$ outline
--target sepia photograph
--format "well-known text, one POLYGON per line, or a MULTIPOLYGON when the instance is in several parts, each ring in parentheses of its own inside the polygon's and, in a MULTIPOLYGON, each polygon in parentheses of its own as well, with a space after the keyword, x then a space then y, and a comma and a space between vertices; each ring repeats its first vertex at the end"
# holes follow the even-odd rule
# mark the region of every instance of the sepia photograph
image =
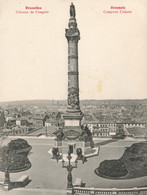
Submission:
POLYGON ((82 195, 86 194, 115 195, 147 195, 147 64, 147 0, 141 0, 71 0, 0 0, 0 7, 0 126, 0 195, 82 195))

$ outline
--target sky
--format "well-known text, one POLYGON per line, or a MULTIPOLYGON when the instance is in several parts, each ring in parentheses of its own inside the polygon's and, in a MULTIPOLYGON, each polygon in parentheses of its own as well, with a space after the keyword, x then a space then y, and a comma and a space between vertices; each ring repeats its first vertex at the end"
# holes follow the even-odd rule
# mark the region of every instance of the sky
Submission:
MULTIPOLYGON (((81 37, 79 44, 79 77, 80 99, 140 99, 147 98, 147 57, 146 53, 147 49, 147 1, 145 0, 91 0, 73 0, 76 10, 76 17, 81 37), (133 13, 104 13, 104 10, 109 11, 117 11, 119 9, 111 9, 111 6, 117 7, 124 6, 126 11, 130 11, 133 13)), ((0 3, 0 101, 28 100, 37 99, 54 99, 58 100, 67 98, 68 45, 65 36, 65 28, 68 28, 69 14, 69 9, 71 1, 67 0, 1 0, 0 3), (49 12, 44 14, 34 13, 23 14, 18 12, 26 11, 25 6, 32 7, 42 7, 42 11, 49 12)))

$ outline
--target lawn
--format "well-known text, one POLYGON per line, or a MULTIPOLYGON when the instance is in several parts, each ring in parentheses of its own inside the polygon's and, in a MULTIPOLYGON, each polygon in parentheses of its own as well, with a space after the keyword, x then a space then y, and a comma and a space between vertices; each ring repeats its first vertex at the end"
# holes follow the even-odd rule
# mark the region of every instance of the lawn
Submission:
POLYGON ((135 136, 140 137, 145 137, 146 133, 147 133, 147 129, 145 128, 134 127, 130 128, 127 128, 128 133, 135 136))
POLYGON ((134 144, 130 147, 126 147, 126 148, 122 157, 116 160, 115 159, 109 160, 105 160, 102 162, 100 164, 98 168, 96 168, 95 173, 100 176, 103 177, 114 179, 127 179, 136 178, 140 177, 147 176, 147 142, 143 142, 139 143, 136 143, 134 144))

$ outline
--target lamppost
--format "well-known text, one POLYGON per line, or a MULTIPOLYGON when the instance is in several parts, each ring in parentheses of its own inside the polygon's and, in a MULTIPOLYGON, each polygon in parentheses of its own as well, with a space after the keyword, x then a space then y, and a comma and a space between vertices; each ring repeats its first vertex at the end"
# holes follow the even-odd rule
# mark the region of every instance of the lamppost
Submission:
POLYGON ((9 168, 8 154, 6 154, 5 161, 5 177, 4 184, 5 184, 9 185, 10 181, 9 168))
POLYGON ((5 177, 3 185, 3 187, 6 191, 7 190, 11 189, 12 185, 11 187, 10 172, 11 172, 10 168, 13 168, 9 166, 13 165, 11 166, 13 166, 14 162, 14 157, 11 155, 10 155, 9 151, 7 151, 5 157, 4 163, 5 173, 5 177))
POLYGON ((45 130, 46 136, 47 138, 47 126, 45 126, 45 130))
POLYGON ((9 162, 9 158, 8 154, 9 156, 8 151, 5 156, 4 166, 5 168, 5 177, 3 185, 3 189, 5 190, 9 190, 10 188, 11 183, 10 180, 9 166, 10 166, 9 162))
POLYGON ((65 161, 63 159, 62 162, 62 168, 66 168, 68 172, 67 181, 67 188, 69 189, 70 188, 71 189, 73 187, 72 182, 72 170, 73 168, 77 168, 78 161, 76 159, 75 164, 76 165, 71 165, 71 162, 70 161, 72 157, 71 156, 71 152, 68 152, 68 156, 67 157, 68 161, 68 165, 64 165, 65 161))

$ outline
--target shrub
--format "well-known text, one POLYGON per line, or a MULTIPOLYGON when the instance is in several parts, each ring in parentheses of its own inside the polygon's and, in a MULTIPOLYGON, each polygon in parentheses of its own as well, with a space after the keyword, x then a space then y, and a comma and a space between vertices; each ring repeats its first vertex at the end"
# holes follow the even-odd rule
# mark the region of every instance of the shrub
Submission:
POLYGON ((104 176, 109 177, 120 177, 125 176, 128 172, 124 164, 118 160, 106 160, 101 163, 100 164, 100 165, 97 170, 99 171, 97 172, 104 176))

